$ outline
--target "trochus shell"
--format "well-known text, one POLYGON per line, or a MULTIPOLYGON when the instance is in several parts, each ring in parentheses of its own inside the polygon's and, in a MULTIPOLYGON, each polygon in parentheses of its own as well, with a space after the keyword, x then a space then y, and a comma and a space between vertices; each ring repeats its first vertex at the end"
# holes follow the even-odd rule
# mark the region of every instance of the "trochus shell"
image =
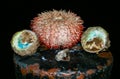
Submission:
POLYGON ((87 30, 82 34, 81 41, 82 46, 85 51, 92 53, 97 53, 103 50, 108 48, 110 45, 109 35, 105 29, 99 26, 96 26, 92 27, 87 28, 87 30))

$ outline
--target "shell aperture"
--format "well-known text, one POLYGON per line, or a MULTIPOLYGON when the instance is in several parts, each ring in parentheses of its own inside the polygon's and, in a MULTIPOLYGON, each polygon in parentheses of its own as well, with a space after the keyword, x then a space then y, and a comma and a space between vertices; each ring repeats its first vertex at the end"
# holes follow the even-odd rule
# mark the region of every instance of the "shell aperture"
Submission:
POLYGON ((11 45, 15 53, 17 53, 19 55, 23 56, 28 55, 32 55, 34 52, 35 54, 35 52, 39 45, 39 43, 38 39, 36 35, 33 31, 27 30, 24 30, 20 31, 14 34, 11 41, 11 45))
POLYGON ((109 36, 106 30, 103 28, 99 26, 95 26, 93 27, 89 27, 83 34, 81 38, 81 43, 84 50, 91 53, 97 53, 102 50, 109 47, 110 45, 110 41, 108 36, 109 36))

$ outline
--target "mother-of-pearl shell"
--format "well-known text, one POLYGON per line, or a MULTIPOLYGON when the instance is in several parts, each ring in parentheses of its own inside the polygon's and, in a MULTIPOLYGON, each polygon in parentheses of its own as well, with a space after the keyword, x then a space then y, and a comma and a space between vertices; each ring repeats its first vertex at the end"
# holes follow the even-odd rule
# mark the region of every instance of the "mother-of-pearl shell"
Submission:
POLYGON ((81 41, 82 46, 85 51, 92 53, 97 53, 104 49, 108 48, 110 45, 109 35, 105 29, 99 26, 96 26, 92 27, 87 28, 87 30, 82 34, 81 41))
POLYGON ((30 55, 31 55, 36 52, 37 48, 38 48, 39 44, 38 38, 34 32, 30 30, 21 30, 23 31, 16 32, 13 36, 11 41, 11 45, 15 53, 21 56, 30 55))

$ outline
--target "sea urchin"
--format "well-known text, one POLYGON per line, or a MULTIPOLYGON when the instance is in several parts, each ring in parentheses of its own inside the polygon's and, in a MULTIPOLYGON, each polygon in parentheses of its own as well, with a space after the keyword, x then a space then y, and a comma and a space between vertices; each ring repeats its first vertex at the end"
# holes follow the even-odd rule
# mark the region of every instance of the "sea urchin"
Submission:
POLYGON ((63 10, 57 11, 58 10, 54 10, 52 11, 44 12, 40 14, 31 21, 31 27, 33 31, 37 34, 40 42, 43 43, 46 47, 55 49, 60 48, 68 48, 73 46, 74 45, 79 41, 80 41, 81 34, 82 34, 83 27, 82 23, 83 25, 83 20, 81 20, 81 18, 75 14, 69 11, 67 12, 63 10))

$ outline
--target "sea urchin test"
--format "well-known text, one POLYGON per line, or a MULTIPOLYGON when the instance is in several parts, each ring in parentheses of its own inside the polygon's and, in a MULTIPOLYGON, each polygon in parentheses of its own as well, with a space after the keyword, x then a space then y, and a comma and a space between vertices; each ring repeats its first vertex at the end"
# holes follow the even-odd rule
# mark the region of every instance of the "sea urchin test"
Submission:
POLYGON ((80 41, 81 34, 82 34, 83 27, 82 23, 83 25, 83 20, 81 20, 81 18, 75 14, 71 12, 67 12, 63 10, 62 12, 62 10, 58 11, 57 10, 53 10, 53 11, 44 12, 40 14, 32 20, 31 25, 32 30, 38 35, 39 41, 45 45, 46 47, 55 49, 60 48, 67 48, 71 47, 77 43, 79 41, 80 41))
POLYGON ((110 42, 107 31, 101 27, 100 26, 96 26, 94 27, 89 27, 83 34, 81 38, 81 42, 82 46, 83 47, 85 51, 92 53, 97 53, 102 50, 108 48, 110 46, 110 42))
POLYGON ((16 53, 21 56, 30 55, 32 55, 34 52, 35 54, 35 52, 39 45, 39 43, 38 39, 36 35, 33 31, 27 30, 21 30, 23 31, 16 32, 13 36, 11 42, 12 47, 15 53, 16 53))

